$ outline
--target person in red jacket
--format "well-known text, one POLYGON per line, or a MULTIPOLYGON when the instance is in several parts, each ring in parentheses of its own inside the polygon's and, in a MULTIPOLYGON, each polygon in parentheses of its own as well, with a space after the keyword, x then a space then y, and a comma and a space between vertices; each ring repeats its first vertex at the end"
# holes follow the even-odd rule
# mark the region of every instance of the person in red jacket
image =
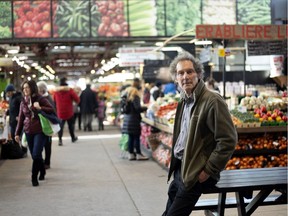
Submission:
POLYGON ((63 145, 62 139, 64 126, 66 121, 67 121, 68 125, 68 127, 72 142, 77 142, 78 138, 79 137, 75 136, 74 115, 73 106, 73 101, 74 101, 78 104, 80 103, 80 99, 73 89, 69 87, 67 83, 67 79, 64 77, 60 79, 60 85, 56 90, 54 94, 54 100, 56 105, 57 115, 58 117, 61 121, 60 125, 61 129, 58 133, 59 142, 59 146, 63 145))

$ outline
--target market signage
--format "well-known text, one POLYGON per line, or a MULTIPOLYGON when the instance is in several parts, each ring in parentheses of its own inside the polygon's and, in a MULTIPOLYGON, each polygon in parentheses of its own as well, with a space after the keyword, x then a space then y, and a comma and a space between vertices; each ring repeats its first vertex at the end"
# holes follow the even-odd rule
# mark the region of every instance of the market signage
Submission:
POLYGON ((119 59, 120 61, 119 66, 122 67, 126 67, 139 66, 144 63, 144 60, 163 60, 164 58, 164 54, 161 52, 157 52, 155 51, 156 47, 131 47, 125 48, 127 47, 123 48, 119 48, 119 59))
POLYGON ((196 38, 199 39, 233 39, 254 40, 282 40, 287 39, 287 25, 196 25, 196 38))

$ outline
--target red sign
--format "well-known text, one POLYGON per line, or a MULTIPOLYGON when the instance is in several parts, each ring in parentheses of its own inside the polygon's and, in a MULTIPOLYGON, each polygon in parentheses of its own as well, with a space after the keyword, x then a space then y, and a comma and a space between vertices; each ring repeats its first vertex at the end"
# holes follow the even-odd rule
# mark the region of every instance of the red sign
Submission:
POLYGON ((205 38, 210 39, 233 39, 254 40, 282 40, 287 39, 287 29, 288 31, 287 25, 196 25, 196 39, 203 39, 205 38))

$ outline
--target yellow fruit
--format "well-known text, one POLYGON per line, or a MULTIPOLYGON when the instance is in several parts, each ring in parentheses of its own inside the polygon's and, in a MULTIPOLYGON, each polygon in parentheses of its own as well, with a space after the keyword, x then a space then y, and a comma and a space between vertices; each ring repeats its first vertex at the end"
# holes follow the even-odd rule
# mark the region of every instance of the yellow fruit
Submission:
POLYGON ((272 122, 273 121, 272 117, 268 117, 268 121, 272 122))

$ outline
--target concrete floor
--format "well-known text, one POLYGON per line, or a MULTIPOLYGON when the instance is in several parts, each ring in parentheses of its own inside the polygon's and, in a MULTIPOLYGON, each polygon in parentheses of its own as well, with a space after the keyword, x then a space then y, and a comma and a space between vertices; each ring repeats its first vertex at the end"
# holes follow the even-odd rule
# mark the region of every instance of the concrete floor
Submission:
MULTIPOLYGON (((90 132, 76 131, 79 139, 76 143, 71 143, 66 130, 64 134, 64 146, 58 146, 57 137, 53 138, 51 169, 47 170, 46 180, 41 182, 39 187, 32 187, 30 179, 31 161, 30 155, 26 158, 14 160, 0 160, 0 216, 104 216, 160 216, 164 209, 167 197, 167 171, 163 169, 151 159, 147 161, 129 161, 120 157, 121 151, 119 150, 118 143, 120 136, 120 132, 117 127, 109 126, 106 130, 101 132, 95 131, 90 132)), ((276 206, 261 207, 252 215, 259 216, 287 216, 287 205, 276 206)), ((232 216, 237 215, 237 209, 228 209, 225 215, 232 216)), ((196 211, 191 214, 197 216, 204 215, 204 211, 196 211)), ((217 198, 217 196, 209 195, 209 197, 217 198)))

